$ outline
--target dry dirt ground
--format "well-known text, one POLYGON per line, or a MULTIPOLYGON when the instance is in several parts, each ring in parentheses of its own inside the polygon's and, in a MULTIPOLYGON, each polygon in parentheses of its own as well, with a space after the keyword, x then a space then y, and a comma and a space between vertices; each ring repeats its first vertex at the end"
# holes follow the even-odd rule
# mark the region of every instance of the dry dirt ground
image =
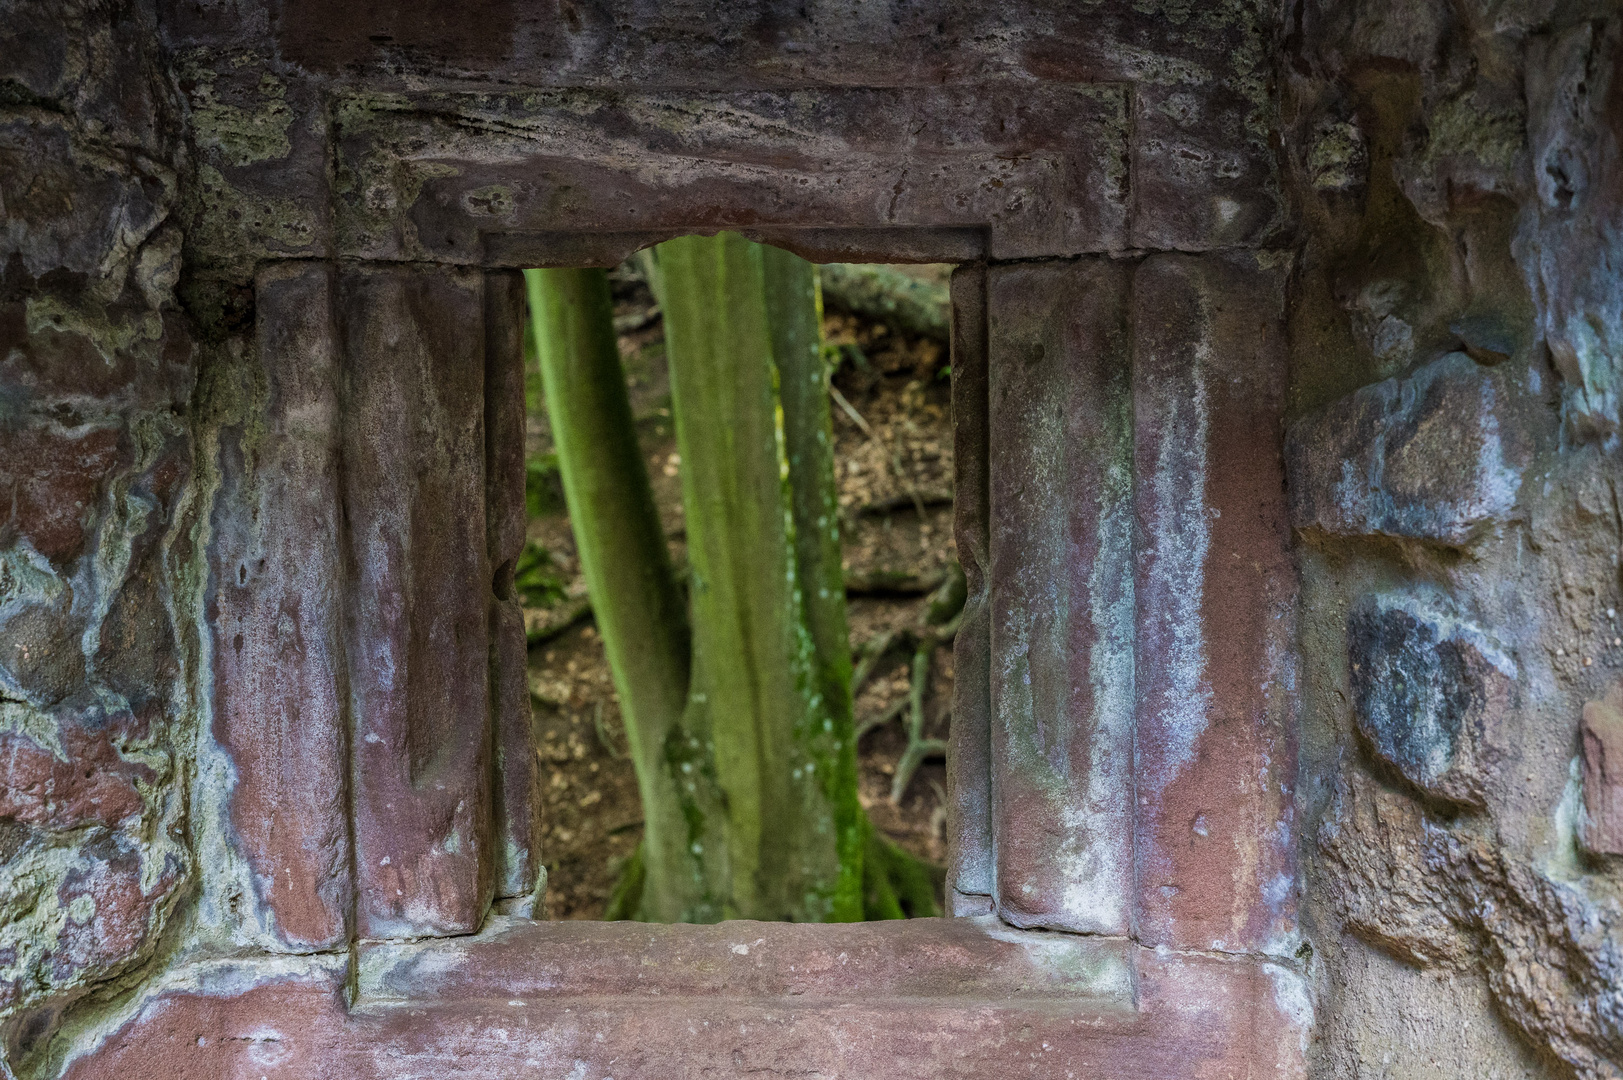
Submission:
MULTIPOLYGON (((552 446, 536 378, 530 389, 531 518, 528 622, 533 629, 528 672, 538 729, 544 822, 542 853, 548 872, 547 915, 556 919, 600 919, 621 867, 641 839, 642 815, 610 671, 585 604, 585 593, 556 471, 547 467, 552 446)), ((884 326, 831 310, 825 315, 825 337, 843 350, 833 383, 844 401, 833 409, 853 650, 889 631, 919 624, 931 592, 955 559, 951 527, 952 447, 946 348, 933 340, 902 338, 884 326)), ((635 272, 626 267, 612 273, 619 343, 656 498, 677 566, 684 561, 680 480, 661 327, 650 293, 635 272)), ((891 802, 892 777, 907 742, 901 718, 894 717, 864 734, 859 745, 860 797, 876 827, 908 851, 939 864, 945 859, 945 774, 941 759, 925 761, 898 804, 891 802)), ((856 700, 857 725, 885 715, 908 696, 911 653, 897 649, 878 665, 856 700)), ((952 686, 951 648, 937 648, 925 697, 925 738, 946 738, 952 686)), ((916 276, 943 280, 949 267, 909 267, 916 276)))

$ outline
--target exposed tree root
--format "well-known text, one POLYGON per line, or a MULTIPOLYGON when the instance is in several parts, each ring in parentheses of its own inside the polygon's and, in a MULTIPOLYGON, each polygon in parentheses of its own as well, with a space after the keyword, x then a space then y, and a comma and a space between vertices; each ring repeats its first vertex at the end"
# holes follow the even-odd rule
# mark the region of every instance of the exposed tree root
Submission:
POLYGON ((885 266, 831 264, 820 268, 825 301, 861 317, 885 323, 902 332, 945 342, 948 338, 950 319, 949 289, 944 285, 922 281, 885 266))
POLYGON ((931 758, 945 755, 948 746, 943 740, 924 737, 924 698, 929 682, 931 664, 936 648, 953 640, 960 622, 966 595, 965 579, 961 567, 955 563, 932 599, 922 624, 916 627, 892 631, 880 635, 865 645, 853 676, 853 694, 857 693, 877 671, 882 661, 896 649, 911 645, 913 650, 908 696, 878 717, 857 726, 858 740, 869 731, 905 714, 907 745, 897 766, 890 796, 892 803, 900 804, 920 764, 931 758))

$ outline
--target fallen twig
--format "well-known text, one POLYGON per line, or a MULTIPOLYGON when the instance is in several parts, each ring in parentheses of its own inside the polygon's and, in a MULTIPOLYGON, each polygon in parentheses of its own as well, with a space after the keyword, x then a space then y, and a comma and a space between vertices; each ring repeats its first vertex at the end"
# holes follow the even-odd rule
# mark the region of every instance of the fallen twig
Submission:
POLYGON ((917 505, 915 500, 922 500, 924 507, 952 506, 954 501, 953 495, 949 492, 927 491, 912 495, 894 496, 876 500, 854 508, 849 512, 852 517, 874 516, 917 505))
POLYGON ((528 645, 532 647, 555 637, 590 615, 592 610, 589 596, 582 595, 567 599, 556 606, 544 608, 524 608, 524 618, 528 645))
POLYGON ((656 305, 648 308, 613 317, 613 323, 616 334, 623 334, 632 333, 642 329, 661 318, 662 313, 660 308, 656 305))
POLYGON ((919 574, 903 571, 885 571, 881 570, 864 573, 850 573, 845 576, 845 590, 848 596, 917 596, 933 592, 943 583, 944 574, 939 572, 919 574))

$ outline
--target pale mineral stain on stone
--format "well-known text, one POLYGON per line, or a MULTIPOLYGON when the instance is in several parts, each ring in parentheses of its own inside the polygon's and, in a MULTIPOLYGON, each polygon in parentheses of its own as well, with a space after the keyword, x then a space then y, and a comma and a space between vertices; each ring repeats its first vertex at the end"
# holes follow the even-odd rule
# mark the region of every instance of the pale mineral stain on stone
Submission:
POLYGON ((1162 790, 1194 757, 1199 738, 1206 729, 1213 695, 1206 673, 1206 635, 1218 628, 1208 627, 1203 617, 1206 566, 1210 547, 1209 508, 1205 500, 1207 462, 1205 456, 1210 421, 1206 380, 1199 370, 1211 361, 1197 353, 1197 368, 1189 382, 1193 393, 1170 405, 1174 413, 1164 422, 1181 437, 1162 440, 1156 465, 1157 476, 1162 477, 1153 514, 1156 529, 1151 539, 1156 577, 1165 583, 1166 611, 1157 613, 1158 633, 1165 638, 1164 662, 1171 680, 1168 692, 1157 696, 1158 727, 1166 733, 1163 747, 1159 747, 1157 772, 1150 779, 1152 792, 1162 790))
POLYGON ((1500 414, 1504 406, 1503 375, 1477 365, 1465 353, 1450 353, 1420 368, 1409 378, 1388 380, 1360 390, 1293 427, 1286 446, 1293 522, 1298 528, 1316 528, 1342 535, 1383 534, 1464 546, 1512 516, 1528 457, 1526 445, 1507 446, 1500 414))

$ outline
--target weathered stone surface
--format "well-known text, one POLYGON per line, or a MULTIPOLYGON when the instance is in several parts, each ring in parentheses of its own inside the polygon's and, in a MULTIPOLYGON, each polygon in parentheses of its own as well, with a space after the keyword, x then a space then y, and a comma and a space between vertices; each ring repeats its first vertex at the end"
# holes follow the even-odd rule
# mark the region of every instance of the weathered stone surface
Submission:
POLYGON ((1133 512, 1136 722, 1134 742, 1136 933, 1140 942, 1184 948, 1261 952, 1295 948, 1296 878, 1290 834, 1295 767, 1292 645, 1296 596, 1278 446, 1285 396, 1284 266, 1248 255, 1229 258, 1156 255, 1139 265, 1133 280, 1133 512))
POLYGON ((67 916, 60 926, 49 959, 50 977, 62 983, 91 971, 112 972, 135 958, 149 934, 155 909, 175 883, 174 866, 163 866, 153 880, 147 882, 147 867, 136 842, 115 833, 100 833, 76 852, 77 859, 54 894, 55 905, 67 916))
POLYGON ((0 683, 9 699, 39 709, 49 708, 83 690, 86 662, 80 642, 84 631, 84 612, 75 609, 73 583, 53 572, 46 558, 19 543, 0 555, 0 650, 0 683))
POLYGON ((0 548, 0 732, 0 1039, 10 1060, 50 1034, 63 1007, 147 957, 166 922, 189 862, 180 841, 182 792, 177 790, 175 640, 159 569, 175 486, 153 481, 166 471, 159 442, 153 470, 113 469, 97 482, 113 489, 88 512, 84 524, 95 546, 77 560, 71 578, 62 578, 24 541, 0 548))
POLYGON ((1453 801, 1480 806, 1498 760, 1502 757, 1506 725, 1515 703, 1516 664, 1482 630, 1416 595, 1376 595, 1365 598, 1348 617, 1347 633, 1355 723, 1373 753, 1426 793, 1453 801))
POLYGON ((353 575, 347 627, 356 889, 356 932, 367 939, 470 932, 478 927, 493 894, 495 861, 492 845, 490 630, 491 585, 485 508, 484 275, 402 269, 344 268, 338 280, 342 376, 342 498, 353 575))
POLYGON ((71 115, 86 132, 103 136, 109 143, 162 158, 176 142, 155 35, 155 12, 151 4, 131 4, 112 9, 94 4, 61 4, 46 0, 11 0, 0 45, 0 76, 26 92, 6 101, 71 115))
POLYGON ((123 1026, 65 1072, 77 1080, 104 1075, 248 1075, 377 1077, 455 1072, 502 1075, 512 1062, 557 1063, 584 1076, 664 1076, 675 1063, 699 1074, 810 1072, 822 1075, 923 1077, 997 1075, 1201 1078, 1304 1075, 1301 1032, 1311 1010, 1299 976, 1269 963, 1140 950, 1124 942, 1023 934, 980 920, 914 920, 900 925, 836 928, 741 922, 708 927, 528 923, 466 944, 391 947, 368 954, 358 1006, 346 1013, 340 999, 342 972, 318 967, 256 975, 251 960, 228 971, 200 971, 175 989, 148 997, 123 1026))
POLYGON ((110 829, 91 824, 63 837, 48 831, 32 831, 6 855, 0 878, 0 1014, 5 1014, 5 1060, 18 1063, 49 1036, 63 1008, 101 982, 128 971, 147 956, 164 925, 185 864, 180 854, 144 840, 138 829, 110 829))
POLYGON ((495 895, 499 897, 530 897, 544 880, 541 845, 542 829, 536 749, 537 742, 527 677, 528 649, 522 610, 512 601, 493 601, 491 608, 491 691, 496 740, 494 753, 497 774, 493 812, 496 831, 495 895))
POLYGON ((1024 4, 1016 16, 957 0, 918 10, 897 6, 878 13, 830 3, 804 8, 763 8, 745 3, 646 7, 618 0, 575 9, 561 17, 551 8, 494 0, 480 0, 452 21, 429 0, 406 0, 383 9, 336 13, 309 0, 283 4, 268 19, 258 4, 243 4, 233 15, 172 0, 165 15, 199 46, 249 39, 313 73, 393 86, 404 73, 424 82, 467 80, 525 86, 672 86, 709 89, 762 88, 786 92, 826 86, 931 86, 1009 76, 1060 83, 1129 80, 1199 82, 1228 75, 1239 49, 1256 56, 1269 28, 1249 4, 1223 3, 1200 7, 1102 4, 1079 10, 1058 0, 1024 4))
POLYGON ((188 128, 196 160, 189 174, 182 207, 186 222, 188 258, 219 273, 250 274, 255 257, 323 258, 331 256, 331 203, 327 157, 330 145, 328 114, 318 88, 304 80, 274 71, 265 56, 247 48, 226 53, 190 52, 177 63, 176 72, 190 108, 188 128))
POLYGON ((1580 735, 1583 770, 1583 790, 1584 812, 1580 829, 1580 840, 1589 851, 1604 855, 1623 855, 1623 692, 1613 691, 1608 700, 1590 701, 1584 705, 1580 735))
POLYGON ((248 864, 260 916, 249 920, 269 947, 304 951, 342 944, 352 903, 346 753, 343 558, 340 516, 338 370, 333 267, 320 263, 296 263, 264 268, 255 280, 258 372, 264 394, 241 424, 219 437, 221 482, 213 516, 208 617, 213 664, 214 736, 236 766, 228 810, 235 844, 248 864))
POLYGON ((523 613, 513 589, 514 567, 525 543, 525 385, 523 331, 527 312, 522 274, 510 272, 485 276, 485 507, 489 566, 492 572, 490 678, 495 748, 496 895, 504 898, 532 894, 540 867, 539 771, 537 764, 538 735, 533 722, 527 672, 528 650, 523 613))
MULTIPOLYGON (((256 370, 253 276, 260 261, 331 256, 332 181, 357 254, 490 266, 610 262, 673 231, 729 224, 825 258, 948 259, 1131 252, 1140 349, 1133 447, 1157 462, 1138 471, 1135 594, 1135 678, 1196 691, 1140 707, 1120 804, 1134 817, 1135 934, 1276 951, 1289 935, 1261 936, 1255 860, 1290 844, 1290 746, 1267 746, 1252 708, 1258 655, 1300 652, 1299 714, 1304 755, 1295 811, 1319 827, 1302 969, 1321 996, 1313 1069, 1326 1077, 1617 1076, 1623 1071, 1623 933, 1614 860, 1582 856, 1605 848, 1608 717, 1582 708, 1616 678, 1620 355, 1619 18, 1607 0, 1307 0, 1280 8, 1239 2, 670 4, 405 1, 343 7, 300 0, 9 1, 0 17, 0 848, 0 1023, 12 1072, 56 1076, 79 1037, 78 1075, 345 1075, 794 1071, 896 1075, 1291 1075, 1303 1072, 1300 982, 1263 963, 1043 935, 1043 946, 1084 968, 1118 946, 1131 956, 1137 1009, 1118 1009, 925 923, 884 943, 885 929, 764 928, 744 942, 723 929, 569 928, 425 948, 397 973, 431 1004, 378 993, 347 1010, 343 953, 140 967, 167 926, 178 957, 253 943, 205 908, 240 899, 209 802, 233 761, 209 757, 213 633, 203 590, 215 525, 247 514, 220 463, 221 385, 256 370), (1474 724, 1463 716, 1447 769, 1425 786, 1448 695, 1363 718, 1345 645, 1362 596, 1411 595, 1424 586, 1490 630, 1516 660, 1520 696, 1503 710, 1503 767, 1455 785, 1474 724), (1291 245, 1292 504, 1307 595, 1302 641, 1257 614, 1289 570, 1248 546, 1277 508, 1274 372, 1259 310, 1157 253, 1276 243, 1291 245), (1522 1037, 1523 1057, 1478 1058, 1490 1042, 1425 1037, 1442 1029, 1522 1037), (1171 582, 1206 537, 1199 609, 1171 582), (1200 664, 1156 645, 1171 627, 1198 632, 1200 664), (1161 721, 1198 711, 1208 722, 1194 750, 1161 721), (1176 345, 1186 328, 1223 322, 1209 355, 1176 345), (1193 759, 1146 804, 1166 760, 1193 759), (174 896, 199 897, 183 923, 167 921, 174 896)), ((477 723, 463 702, 397 709, 383 768, 402 800, 358 810, 372 836, 444 836, 457 811, 436 785, 479 793, 468 812, 509 818, 508 772, 449 736, 515 737, 500 687, 519 656, 507 631, 487 469, 459 484, 454 542, 488 559, 446 603, 424 583, 446 560, 421 529, 380 530, 412 557, 352 562, 417 574, 372 590, 455 615, 487 637, 436 688, 485 671, 477 723)), ((973 816, 982 775, 989 808, 1037 773, 977 771, 973 674, 955 708, 955 908, 989 903, 991 836, 973 816)), ((1085 417, 1024 466, 1038 486, 968 494, 962 553, 986 574, 987 648, 1001 557, 1026 538, 987 539, 994 505, 1087 485, 1085 417)), ((1504 672, 1399 603, 1417 622, 1352 634, 1354 649, 1386 641, 1428 694, 1443 667, 1493 686, 1504 672)), ((1028 433, 1094 366, 1050 371, 1009 426, 1028 433)), ((397 454, 365 491, 376 505, 416 505, 397 454)), ((449 302, 459 342, 483 341, 469 303, 449 302)), ((418 334, 438 300, 405 319, 383 303, 376 318, 418 334)), ((1085 556, 1051 559, 1044 584, 1078 579, 1085 556)), ((462 905, 469 865, 444 859, 442 879, 462 905)), ((364 955, 373 976, 412 951, 394 945, 364 955)), ((989 400, 964 358, 960 402, 989 400)), ((1080 615, 1037 603, 1026 608, 1053 626, 1080 615)), ((1000 266, 1010 278, 1083 271, 1000 266)))
POLYGON ((427 945, 410 941, 364 947, 357 968, 356 1005, 365 1010, 397 1003, 453 1002, 475 996, 536 999, 633 997, 647 1000, 659 997, 796 999, 812 1002, 917 999, 1023 1002, 1049 1001, 1113 1011, 1132 1007, 1131 985, 1137 950, 1128 940, 1011 930, 995 918, 862 923, 839 927, 737 920, 708 925, 539 922, 493 917, 489 930, 475 939, 427 945))
POLYGON ((949 731, 948 773, 949 823, 949 905, 953 914, 983 914, 989 911, 994 887, 994 854, 991 809, 991 720, 989 599, 987 578, 989 547, 987 275, 984 266, 955 269, 951 282, 951 355, 954 428, 954 531, 956 548, 966 579, 966 601, 954 645, 953 719, 949 731))
MULTIPOLYGON (((780 226, 756 227, 745 225, 732 229, 752 240, 784 248, 812 262, 891 263, 980 263, 987 257, 988 237, 983 226, 893 228, 881 226, 843 228, 780 226)), ((488 233, 483 236, 484 264, 489 267, 544 267, 615 266, 642 249, 672 237, 672 230, 604 230, 586 233, 575 231, 549 231, 514 233, 488 233)))
POLYGON ((60 567, 70 565, 84 552, 87 536, 106 480, 116 467, 130 464, 128 443, 121 425, 87 426, 66 431, 47 422, 0 432, 0 484, 8 494, 7 530, 60 567))
POLYGON ((1281 225, 1283 203, 1269 131, 1268 20, 1256 5, 1027 4, 1011 14, 955 3, 877 16, 832 5, 797 12, 709 6, 701 14, 605 3, 561 17, 524 4, 489 3, 454 26, 418 1, 353 15, 306 4, 162 2, 162 20, 193 109, 190 125, 199 159, 186 199, 202 260, 243 264, 245 255, 327 254, 322 95, 338 95, 337 235, 343 252, 478 262, 484 241, 507 251, 505 232, 660 229, 653 239, 695 228, 828 225, 990 228, 990 252, 1002 256, 1062 255, 1150 245, 1193 249, 1252 244, 1281 225), (359 163, 357 132, 380 152, 359 163), (1105 122, 1090 99, 1107 102, 1105 122))
POLYGON ((1415 965, 1464 964, 1470 960, 1474 944, 1467 929, 1454 922, 1456 909, 1446 883, 1429 873, 1436 865, 1427 857, 1433 844, 1444 839, 1419 804, 1405 796, 1382 788, 1365 775, 1351 774, 1337 791, 1337 805, 1320 828, 1318 844, 1328 863, 1332 885, 1325 898, 1337 907, 1344 929, 1372 945, 1415 965))
POLYGON ((773 93, 689 94, 547 90, 505 95, 422 94, 385 99, 369 96, 340 104, 335 113, 340 191, 335 224, 339 249, 348 256, 475 263, 483 260, 485 233, 635 229, 671 235, 723 227, 964 227, 988 229, 991 256, 1005 258, 1112 250, 1127 244, 1127 102, 1121 86, 1016 85, 974 88, 827 89, 812 97, 773 93))
POLYGON ((120 746, 138 742, 151 734, 146 725, 128 713, 108 715, 97 709, 59 711, 52 717, 54 728, 24 729, 0 733, 0 818, 44 829, 67 831, 95 824, 111 830, 139 818, 146 808, 139 788, 160 778, 156 769, 118 753, 120 746))
POLYGON ((1551 866, 1531 867, 1504 850, 1500 838, 1465 824, 1436 819, 1402 795, 1382 790, 1368 777, 1349 772, 1339 783, 1335 799, 1319 830, 1318 845, 1324 859, 1323 901, 1359 939, 1413 964, 1468 972, 1479 963, 1500 1010, 1524 1035, 1549 1048, 1582 1077, 1616 1076, 1618 1036, 1623 1030, 1623 1005, 1617 990, 1623 955, 1618 943, 1623 913, 1615 898, 1551 866))
POLYGON ((1623 241, 1623 90, 1623 21, 1577 18, 1530 41, 1526 59, 1526 152, 1532 156, 1532 178, 1537 194, 1523 220, 1524 241, 1519 254, 1529 285, 1541 299, 1538 321, 1563 382, 1563 410, 1569 432, 1577 441, 1597 440, 1615 448, 1623 425, 1623 303, 1618 258, 1623 241))
POLYGON ((179 524, 192 478, 188 425, 180 415, 193 386, 195 362, 187 324, 171 304, 181 235, 165 224, 176 183, 155 118, 161 113, 148 10, 116 12, 105 8, 13 3, 0 16, 0 470, 0 1060, 10 1067, 51 1035, 65 1008, 149 958, 191 866, 183 842, 186 697, 176 631, 187 601, 172 569, 187 558, 179 524))
POLYGON ((1451 353, 1417 370, 1409 378, 1388 380, 1362 389, 1293 426, 1286 441, 1292 520, 1295 527, 1345 535, 1383 534, 1463 546, 1512 515, 1530 449, 1504 406, 1507 393, 1503 377, 1474 363, 1465 353, 1451 353))
MULTIPOLYGON (((96 414, 106 411, 140 408, 182 408, 193 390, 196 361, 184 319, 172 310, 150 316, 144 311, 96 309, 93 304, 88 315, 70 302, 48 295, 25 302, 6 302, 0 292, 0 374, 9 400, 19 406, 38 402, 55 407, 61 419, 104 419, 96 414)), ((178 261, 178 255, 160 240, 158 255, 178 261)))
POLYGON ((158 228, 166 216, 173 177, 112 147, 85 139, 60 118, 38 111, 30 115, 0 114, 0 196, 6 209, 7 230, 0 234, 0 263, 38 279, 54 271, 106 283, 101 300, 116 300, 140 243, 158 228))
MULTIPOLYGON (((1235 56, 1236 66, 1249 68, 1237 81, 1239 85, 1193 92, 1184 78, 1135 87, 1132 172, 1132 246, 1143 249, 1196 251, 1253 246, 1279 235, 1287 217, 1273 159, 1265 150, 1269 107, 1260 91, 1262 51, 1256 44, 1235 56)), ((1197 18, 1214 21, 1221 9, 1201 11, 1197 18)))
POLYGON ((990 535, 989 539, 992 804, 997 912, 1013 925, 1105 934, 1124 934, 1130 925, 1133 881, 1133 484, 1129 324, 1129 265, 1105 259, 995 267, 988 271, 990 535))
MULTIPOLYGON (((1281 131, 1302 231, 1292 290, 1291 490, 1304 578, 1301 813, 1321 822, 1305 921, 1324 974, 1318 1066, 1326 1076, 1447 1074, 1615 1077, 1623 1073, 1616 993, 1620 935, 1614 862, 1581 851, 1581 709, 1617 677, 1618 539, 1616 454, 1607 388, 1618 354, 1617 5, 1513 0, 1489 8, 1432 2, 1304 0, 1283 24, 1281 131), (1516 666, 1512 697, 1498 715, 1492 758, 1444 775, 1455 796, 1429 791, 1375 751, 1359 716, 1347 628, 1371 597, 1423 599, 1417 627, 1395 628, 1416 645, 1417 703, 1383 715, 1392 752, 1414 740, 1413 777, 1441 731, 1435 705, 1475 712, 1470 642, 1429 635, 1432 615, 1465 613, 1516 666), (1466 670, 1464 701, 1429 698, 1445 666, 1466 670), (1394 478, 1391 449, 1408 459, 1394 478)), ((1507 685, 1490 663, 1483 686, 1507 685)), ((1478 734, 1462 716, 1461 743, 1478 734)))

